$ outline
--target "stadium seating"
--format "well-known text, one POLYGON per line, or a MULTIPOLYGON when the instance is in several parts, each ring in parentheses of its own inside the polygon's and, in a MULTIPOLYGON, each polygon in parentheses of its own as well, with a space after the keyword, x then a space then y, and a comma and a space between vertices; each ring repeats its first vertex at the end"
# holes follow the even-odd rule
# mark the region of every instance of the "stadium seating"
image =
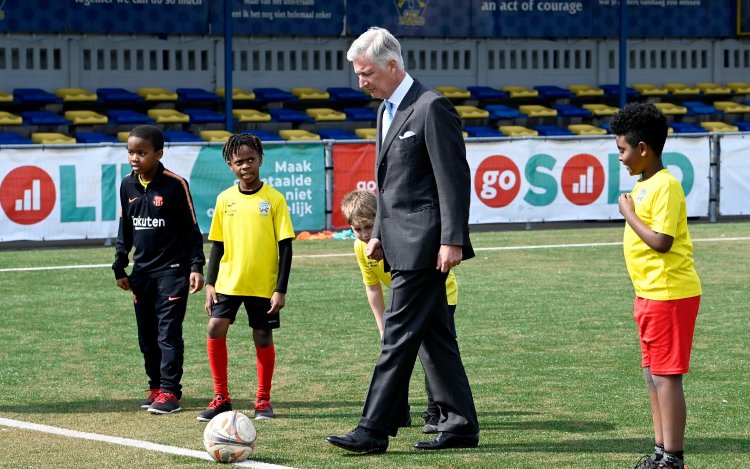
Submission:
POLYGON ((176 143, 201 142, 206 142, 200 137, 190 132, 180 130, 163 131, 165 142, 176 143))
POLYGON ((72 123, 59 115, 50 111, 24 111, 22 115, 24 125, 39 126, 62 125, 68 126, 72 123))
MULTIPOLYGON (((237 87, 233 87, 232 94, 232 101, 251 101, 255 100, 256 96, 254 92, 241 88, 237 87)), ((216 95, 223 99, 225 98, 225 88, 218 88, 216 91, 216 95)))
POLYGON ((553 117, 557 117, 557 110, 541 105, 530 104, 528 105, 519 105, 519 111, 524 114, 531 118, 536 118, 553 117))
POLYGON ((145 87, 137 89, 137 94, 142 97, 148 102, 175 102, 178 98, 178 94, 174 92, 169 91, 163 88, 153 87, 145 87))
POLYGON ((455 107, 461 119, 484 119, 488 118, 490 114, 488 110, 477 108, 479 107, 468 105, 457 105, 455 107))
POLYGON ((564 99, 568 99, 574 96, 574 93, 564 88, 558 86, 552 85, 541 85, 539 86, 534 86, 534 89, 538 91, 541 98, 551 100, 564 99))
POLYGON ((735 95, 750 94, 750 83, 738 82, 729 82, 726 86, 733 91, 735 95))
POLYGON ((499 127, 499 130, 504 134, 511 137, 517 137, 538 136, 538 132, 534 129, 530 129, 524 126, 512 125, 504 125, 499 127))
POLYGON ((298 141, 317 140, 321 139, 320 135, 305 130, 297 129, 285 129, 279 131, 279 134, 283 139, 291 141, 298 141))
POLYGON ((225 117, 223 113, 218 112, 207 109, 194 109, 183 109, 183 113, 188 115, 191 124, 225 123, 225 117))
POLYGON ((176 90, 178 97, 177 102, 187 105, 208 104, 220 103, 222 100, 219 96, 214 93, 204 89, 198 88, 177 88, 176 90))
POLYGON ((76 139, 72 137, 65 135, 61 133, 51 132, 35 132, 31 134, 31 138, 32 142, 40 144, 76 144, 76 139))
POLYGON ((188 115, 173 109, 149 109, 146 114, 157 123, 160 124, 188 123, 191 119, 188 115))
POLYGON ((567 127, 573 134, 580 135, 604 135, 608 133, 608 130, 604 128, 591 125, 592 124, 572 124, 567 127))
POLYGON ((0 133, 0 145, 11 145, 30 144, 34 143, 28 138, 15 133, 0 133))
POLYGON ((734 122, 734 125, 738 127, 739 131, 744 132, 750 132, 750 121, 741 121, 737 122, 734 122))
POLYGON ((214 143, 219 142, 223 143, 227 141, 231 136, 233 134, 225 130, 200 130, 199 134, 202 140, 214 143))
POLYGON ((341 121, 345 121, 347 119, 347 115, 343 112, 337 111, 333 109, 329 108, 306 108, 306 114, 317 122, 341 121))
POLYGON ((108 123, 108 119, 106 115, 100 114, 94 111, 86 110, 77 110, 73 111, 64 111, 65 118, 73 123, 73 125, 103 125, 108 123))
POLYGON ((75 139, 77 143, 91 144, 96 143, 119 143, 118 138, 108 134, 101 132, 77 132, 75 135, 75 139))
POLYGON ((368 140, 375 140, 377 135, 377 128, 356 128, 354 133, 360 137, 360 138, 368 140))
POLYGON ((286 102, 293 101, 297 99, 292 93, 273 87, 261 87, 253 89, 257 101, 266 102, 286 102))
POLYGON ((96 93, 80 88, 57 88, 55 95, 62 99, 64 103, 77 102, 96 102, 98 98, 96 93))
POLYGON ((566 87, 572 92, 579 98, 586 97, 603 97, 605 93, 603 89, 589 85, 571 85, 566 87))
POLYGON ((130 110, 108 110, 106 113, 109 123, 117 125, 146 124, 154 124, 154 121, 145 114, 130 110))
POLYGON ((691 116, 711 116, 718 115, 719 111, 713 106, 709 104, 699 101, 685 101, 681 103, 688 110, 686 115, 691 116))
POLYGON ((292 87, 291 92, 297 99, 304 100, 330 100, 330 93, 326 91, 323 91, 317 88, 309 87, 292 87))
POLYGON ((715 83, 707 82, 699 82, 701 83, 696 83, 696 87, 700 90, 702 94, 707 95, 732 95, 732 90, 728 87, 724 87, 715 83))
POLYGON ((436 86, 435 89, 444 96, 450 99, 467 99, 471 97, 471 92, 466 89, 462 89, 455 86, 436 86))
POLYGON ((485 138, 492 137, 501 137, 505 135, 497 129, 492 128, 484 126, 467 126, 464 130, 466 131, 469 137, 485 138))
POLYGON ((696 124, 691 123, 679 122, 674 122, 669 125, 674 131, 676 133, 705 133, 706 129, 696 124))
POLYGON ((582 107, 590 111, 593 115, 598 117, 614 115, 619 109, 618 108, 603 104, 583 104, 582 107))
POLYGON ((280 108, 282 109, 270 109, 269 111, 274 121, 280 122, 295 123, 310 123, 314 120, 304 112, 292 109, 280 108))
POLYGON ((250 123, 269 122, 272 118, 271 114, 253 109, 233 109, 232 112, 233 117, 240 123, 250 123))
POLYGON ((670 90, 665 87, 661 86, 657 86, 653 84, 647 83, 641 84, 634 84, 633 87, 640 95, 645 96, 667 96, 670 90))
MULTIPOLYGON (((605 97, 616 98, 620 98, 620 85, 616 84, 603 84, 599 87, 604 90, 605 97)), ((640 96, 640 93, 635 89, 631 87, 625 87, 626 96, 628 100, 632 100, 640 96)))
POLYGON ((352 121, 374 121, 377 119, 377 115, 375 111, 368 107, 348 107, 343 109, 343 112, 347 115, 347 120, 352 121))
POLYGON ((22 117, 12 113, 3 111, 0 111, 0 126, 17 125, 23 125, 23 119, 22 117))
POLYGON ((559 117, 566 118, 591 118, 593 113, 589 110, 572 104, 553 104, 552 108, 556 110, 559 117))
POLYGON ((263 130, 258 129, 254 130, 247 130, 240 133, 254 134, 264 142, 271 141, 282 141, 284 140, 281 136, 274 132, 263 130))
POLYGON ((0 90, 0 103, 11 103, 13 100, 13 95, 4 91, 0 90))
POLYGON ((536 98, 540 95, 538 91, 524 86, 516 85, 510 85, 501 87, 502 90, 508 94, 511 99, 520 98, 536 98))
POLYGON ((339 140, 357 140, 362 138, 350 131, 342 129, 330 128, 328 129, 316 129, 317 133, 319 134, 322 139, 339 140))
POLYGON ((539 125, 534 127, 540 136, 566 136, 573 135, 572 131, 566 128, 560 127, 556 125, 539 125))
POLYGON ((48 104, 61 103, 62 99, 44 90, 37 88, 17 88, 13 90, 14 103, 24 107, 30 105, 40 106, 48 104))
POLYGON ((128 131, 121 131, 117 133, 117 138, 119 142, 127 142, 129 137, 130 132, 128 131))
POLYGON ((134 93, 123 88, 97 88, 96 92, 99 103, 104 105, 119 104, 124 104, 129 105, 138 104, 144 102, 144 98, 134 93))
POLYGON ((686 107, 677 105, 672 103, 664 102, 657 102, 653 104, 660 111, 664 114, 668 116, 673 115, 683 115, 687 114, 688 110, 686 107))
POLYGON ((339 102, 362 103, 367 103, 373 99, 362 91, 361 91, 346 87, 329 87, 327 90, 332 101, 339 102))
POLYGON ((714 107, 725 114, 739 114, 750 113, 750 105, 739 103, 732 101, 715 101, 713 104, 714 107))
POLYGON ((706 121, 699 124, 709 132, 739 132, 739 127, 718 121, 706 121))
POLYGON ((526 118, 527 116, 519 111, 519 110, 503 104, 491 104, 484 107, 489 113, 489 119, 505 120, 509 120, 522 118, 526 118))
POLYGON ((504 99, 508 98, 508 94, 502 90, 486 86, 470 86, 466 89, 471 92, 471 97, 480 101, 493 100, 504 99))
POLYGON ((668 83, 664 85, 670 92, 673 95, 699 95, 701 92, 699 88, 689 86, 683 83, 668 83))

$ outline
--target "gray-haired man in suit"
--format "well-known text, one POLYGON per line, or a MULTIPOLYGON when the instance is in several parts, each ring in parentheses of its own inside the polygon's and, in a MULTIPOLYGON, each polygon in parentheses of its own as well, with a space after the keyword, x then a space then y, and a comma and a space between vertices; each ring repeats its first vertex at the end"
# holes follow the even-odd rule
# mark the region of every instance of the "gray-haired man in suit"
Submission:
POLYGON ((379 109, 376 168, 378 209, 372 236, 366 254, 373 259, 384 259, 391 271, 391 293, 384 317, 384 332, 381 356, 375 368, 358 428, 347 434, 326 437, 329 443, 351 451, 366 453, 382 453, 388 448, 388 435, 395 436, 403 416, 403 407, 396 404, 406 402, 410 377, 418 353, 434 392, 433 398, 441 411, 436 440, 414 444, 417 449, 471 448, 477 446, 479 427, 472 394, 450 323, 445 287, 447 272, 463 260, 475 256, 470 243, 468 224, 471 180, 459 116, 449 100, 415 80, 405 71, 399 42, 385 29, 372 27, 353 42, 347 54, 359 79, 359 85, 374 97, 385 100, 379 109))

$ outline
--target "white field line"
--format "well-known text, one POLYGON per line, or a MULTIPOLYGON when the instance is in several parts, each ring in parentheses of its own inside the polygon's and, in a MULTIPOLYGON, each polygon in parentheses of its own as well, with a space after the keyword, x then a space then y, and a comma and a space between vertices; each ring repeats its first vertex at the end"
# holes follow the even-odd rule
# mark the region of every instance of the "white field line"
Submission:
MULTIPOLYGON (((535 245, 521 246, 485 247, 474 248, 475 251, 506 251, 521 250, 544 249, 563 249, 568 248, 591 247, 616 246, 623 244, 620 242, 604 242, 602 243, 584 243, 562 244, 535 245)), ((57 270, 78 269, 101 268, 111 268, 111 264, 91 264, 87 265, 69 265, 53 266, 31 267, 5 268, 0 269, 0 273, 7 272, 36 271, 57 270)), ((738 241, 749 241, 750 237, 722 237, 718 238, 713 238, 693 239, 693 242, 715 242, 738 241)), ((330 253, 328 254, 300 255, 294 255, 294 258, 324 258, 353 256, 355 253, 330 253)))
MULTIPOLYGON (((212 461, 211 457, 204 451, 193 450, 189 449, 159 444, 133 439, 83 432, 45 425, 26 422, 4 418, 0 418, 0 425, 8 427, 52 434, 113 444, 151 451, 212 461)), ((294 469, 288 466, 284 466, 248 460, 233 465, 243 467, 249 467, 257 469, 294 469)))

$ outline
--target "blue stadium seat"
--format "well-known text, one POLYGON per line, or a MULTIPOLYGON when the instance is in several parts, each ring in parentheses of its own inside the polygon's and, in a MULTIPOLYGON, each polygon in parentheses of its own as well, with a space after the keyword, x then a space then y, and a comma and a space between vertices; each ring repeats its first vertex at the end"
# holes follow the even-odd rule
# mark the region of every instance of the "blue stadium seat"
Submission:
POLYGON ((204 140, 199 136, 190 132, 179 130, 175 130, 171 131, 164 131, 164 140, 171 143, 190 142, 204 142, 204 140))
POLYGON ((316 129, 316 131, 323 139, 344 140, 360 140, 361 138, 357 135, 350 131, 342 129, 330 128, 332 129, 316 129))
POLYGON ((304 112, 296 110, 281 108, 283 109, 270 109, 269 111, 274 121, 280 122, 297 123, 307 123, 315 121, 304 112))
POLYGON ((326 89, 330 95, 330 101, 343 101, 367 103, 373 99, 369 96, 361 91, 346 87, 330 87, 326 89))
POLYGON ((573 118, 577 117, 586 118, 591 118, 593 114, 589 110, 575 105, 569 104, 552 104, 552 108, 556 109, 559 117, 568 118, 573 118))
POLYGON ((508 94, 501 90, 487 86, 468 86, 467 88, 471 93, 471 97, 475 99, 481 100, 504 99, 508 98, 508 94))
POLYGON ((497 129, 489 127, 483 126, 468 126, 463 129, 468 133, 469 137, 501 137, 505 135, 497 129))
POLYGON ((711 116, 721 114, 714 106, 700 101, 685 101, 680 104, 687 108, 687 116, 701 115, 704 116, 711 116))
POLYGON ((111 124, 120 125, 143 124, 154 124, 154 121, 145 114, 130 110, 108 110, 106 113, 111 124))
POLYGON ((269 102, 285 102, 298 100, 299 99, 290 92, 282 90, 278 88, 269 87, 253 88, 256 95, 256 101, 269 102))
POLYGON ((247 134, 254 134, 264 142, 269 141, 285 141, 281 136, 274 132, 263 130, 257 129, 259 130, 247 130, 240 132, 247 134))
POLYGON ((490 112, 489 119, 513 119, 527 117, 527 116, 516 109, 506 105, 498 104, 493 104, 484 106, 485 111, 486 110, 490 112))
POLYGON ((539 98, 550 99, 564 99, 573 97, 574 93, 564 88, 558 86, 552 85, 542 85, 533 87, 539 92, 539 98))
POLYGON ((136 104, 144 102, 144 98, 135 93, 122 88, 97 88, 96 91, 98 97, 98 101, 102 104, 136 104))
POLYGON ((63 117, 50 111, 26 111, 21 113, 23 119, 24 125, 33 125, 37 126, 46 125, 69 125, 72 123, 63 117))
POLYGON ((672 122, 670 125, 675 133, 703 133, 707 132, 706 129, 698 125, 692 123, 678 122, 672 122))
POLYGON ((738 127, 739 131, 744 132, 750 132, 750 121, 741 121, 737 122, 732 123, 738 127))
POLYGON ((217 103, 223 100, 215 93, 199 88, 177 88, 176 91, 178 95, 178 102, 194 104, 199 103, 217 103))
POLYGON ((114 136, 101 132, 78 132, 74 135, 78 143, 119 143, 119 140, 114 136))
POLYGON ((42 105, 58 103, 62 103, 62 99, 51 93, 39 88, 17 88, 13 90, 13 103, 21 105, 42 105))
POLYGON ((575 135, 572 131, 568 129, 554 125, 540 125, 534 127, 540 136, 560 136, 575 135))
POLYGON ((351 121, 374 121, 377 119, 377 115, 375 111, 368 107, 349 107, 342 110, 347 115, 347 119, 351 121))
MULTIPOLYGON (((620 84, 603 84, 598 87, 603 89, 607 97, 620 97, 620 84)), ((635 89, 631 87, 626 87, 626 97, 629 99, 640 97, 640 93, 635 89)))
POLYGON ((33 143, 31 139, 22 136, 18 134, 12 133, 0 133, 0 145, 8 145, 29 144, 33 143))
POLYGON ((185 109, 182 111, 190 117, 190 123, 194 124, 217 123, 221 123, 225 122, 225 118, 223 113, 218 112, 206 109, 185 109))

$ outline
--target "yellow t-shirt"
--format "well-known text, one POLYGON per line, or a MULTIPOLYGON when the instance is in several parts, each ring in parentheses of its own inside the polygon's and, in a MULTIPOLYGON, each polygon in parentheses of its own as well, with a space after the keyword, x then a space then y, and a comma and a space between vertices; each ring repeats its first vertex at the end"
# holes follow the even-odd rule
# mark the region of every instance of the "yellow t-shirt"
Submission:
MULTIPOLYGON (((383 260, 377 261, 367 258, 366 253, 366 243, 360 240, 355 240, 354 245, 354 250, 363 279, 364 286, 372 286, 381 283, 390 288, 390 273, 384 271, 384 264, 383 260)), ((446 287, 447 303, 450 305, 457 305, 458 291, 457 280, 453 270, 450 270, 446 282, 446 287)))
POLYGON ((208 239, 224 243, 224 254, 221 260, 215 288, 218 293, 230 295, 270 298, 275 290, 278 273, 278 242, 295 236, 288 208, 284 196, 265 183, 260 190, 252 195, 242 194, 237 185, 230 187, 218 195, 208 239))
POLYGON ((670 174, 667 169, 663 169, 647 180, 637 182, 631 193, 637 216, 654 231, 672 236, 675 242, 667 253, 660 253, 650 248, 634 231, 626 222, 623 241, 626 265, 638 297, 655 300, 671 300, 694 297, 702 294, 700 280, 694 266, 692 241, 688 232, 685 196, 679 181, 670 174))

